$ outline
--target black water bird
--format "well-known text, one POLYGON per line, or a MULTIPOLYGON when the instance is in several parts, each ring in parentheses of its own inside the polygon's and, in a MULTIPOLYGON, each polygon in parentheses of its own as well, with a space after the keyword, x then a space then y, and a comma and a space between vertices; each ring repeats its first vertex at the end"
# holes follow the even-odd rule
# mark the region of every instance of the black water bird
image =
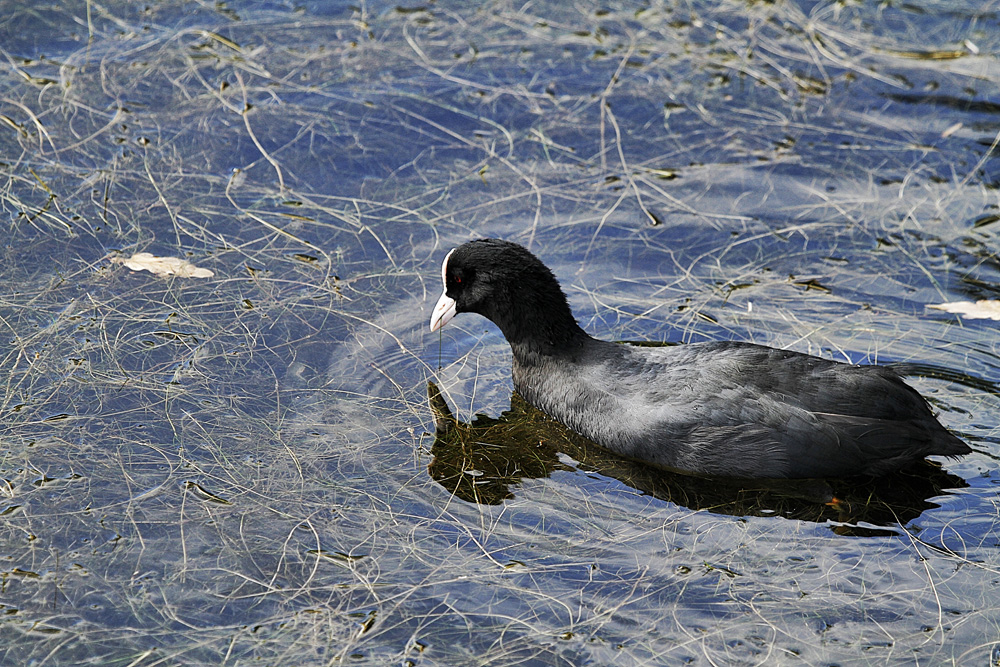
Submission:
POLYGON ((460 312, 475 312, 496 323, 513 350, 513 386, 528 402, 580 434, 618 454, 653 465, 700 475, 745 478, 829 478, 884 475, 918 462, 930 455, 957 456, 971 452, 967 444, 947 431, 935 418, 925 400, 892 370, 878 365, 850 365, 796 352, 740 342, 712 342, 663 347, 639 347, 594 339, 579 326, 553 273, 521 245, 497 239, 481 239, 450 250, 441 267, 444 291, 434 308, 429 327, 435 332, 460 312))

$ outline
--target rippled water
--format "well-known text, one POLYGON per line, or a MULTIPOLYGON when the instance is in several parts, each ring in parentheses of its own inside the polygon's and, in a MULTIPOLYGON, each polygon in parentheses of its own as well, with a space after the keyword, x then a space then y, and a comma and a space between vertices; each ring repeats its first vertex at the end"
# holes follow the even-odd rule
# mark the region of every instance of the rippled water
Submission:
POLYGON ((8 8, 0 33, 6 68, 0 105, 5 294, 0 303, 4 380, 0 481, 0 661, 4 664, 371 664, 446 665, 987 663, 997 642, 999 357, 995 324, 928 309, 928 304, 998 298, 998 12, 991 4, 942 1, 891 5, 738 2, 619 5, 299 2, 59 4, 8 8), (896 363, 975 453, 914 476, 864 485, 830 482, 850 510, 837 512, 818 501, 825 489, 709 484, 657 473, 604 454, 511 399, 510 350, 492 323, 463 314, 439 334, 426 331, 447 249, 481 235, 524 242, 556 272, 584 328, 605 339, 675 343, 728 339, 753 341, 854 362, 896 363), (140 251, 185 258, 216 273, 211 279, 165 278, 131 271, 110 259, 140 251), (456 421, 437 437, 428 380, 456 421))

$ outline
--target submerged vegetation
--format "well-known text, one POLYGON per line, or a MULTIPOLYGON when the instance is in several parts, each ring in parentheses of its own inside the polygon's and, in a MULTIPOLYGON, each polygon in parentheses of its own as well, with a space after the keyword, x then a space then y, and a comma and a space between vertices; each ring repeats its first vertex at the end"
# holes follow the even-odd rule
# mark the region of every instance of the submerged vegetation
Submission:
POLYGON ((998 9, 990 2, 704 2, 586 3, 168 2, 19 3, 0 20, 0 209, 3 213, 0 408, 0 664, 576 665, 581 664, 987 663, 1000 624, 997 483, 1000 352, 993 320, 970 320, 927 305, 1000 300, 999 225, 998 9), (901 362, 941 416, 976 452, 888 488, 850 487, 848 512, 834 512, 810 489, 721 488, 655 475, 579 443, 512 399, 506 343, 484 320, 469 316, 439 336, 425 333, 445 251, 478 236, 502 236, 529 246, 559 273, 584 327, 604 338, 653 341, 750 340, 855 362, 901 362), (214 274, 195 278, 127 268, 140 252, 214 274))

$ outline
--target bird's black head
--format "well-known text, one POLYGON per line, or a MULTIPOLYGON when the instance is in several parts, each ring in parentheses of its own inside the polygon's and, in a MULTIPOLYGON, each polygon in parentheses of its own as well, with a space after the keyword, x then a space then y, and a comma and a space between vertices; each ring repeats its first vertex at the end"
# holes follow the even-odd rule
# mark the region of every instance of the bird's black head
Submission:
POLYGON ((554 275, 545 265, 526 249, 517 244, 497 239, 481 239, 457 247, 446 256, 442 266, 444 292, 435 307, 431 320, 431 331, 445 325, 456 313, 473 312, 485 316, 497 325, 516 352, 519 346, 527 345, 546 353, 583 333, 573 318, 565 297, 554 275))

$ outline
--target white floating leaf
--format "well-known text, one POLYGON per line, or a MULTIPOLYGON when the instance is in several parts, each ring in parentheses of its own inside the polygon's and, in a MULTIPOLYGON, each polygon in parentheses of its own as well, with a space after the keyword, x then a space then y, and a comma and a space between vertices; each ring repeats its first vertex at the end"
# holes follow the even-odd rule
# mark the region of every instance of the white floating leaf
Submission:
POLYGON ((957 122, 945 129, 941 134, 941 138, 947 138, 963 128, 963 122, 957 122))
POLYGON ((930 304, 926 307, 963 315, 970 319, 985 319, 1000 320, 1000 301, 996 300, 980 300, 974 303, 968 301, 952 302, 937 304, 930 304))
POLYGON ((114 257, 112 261, 124 264, 127 268, 137 271, 147 270, 154 274, 163 276, 174 275, 181 277, 208 278, 213 276, 214 272, 208 269, 198 267, 183 259, 171 257, 157 257, 147 252, 139 252, 128 258, 114 257))

